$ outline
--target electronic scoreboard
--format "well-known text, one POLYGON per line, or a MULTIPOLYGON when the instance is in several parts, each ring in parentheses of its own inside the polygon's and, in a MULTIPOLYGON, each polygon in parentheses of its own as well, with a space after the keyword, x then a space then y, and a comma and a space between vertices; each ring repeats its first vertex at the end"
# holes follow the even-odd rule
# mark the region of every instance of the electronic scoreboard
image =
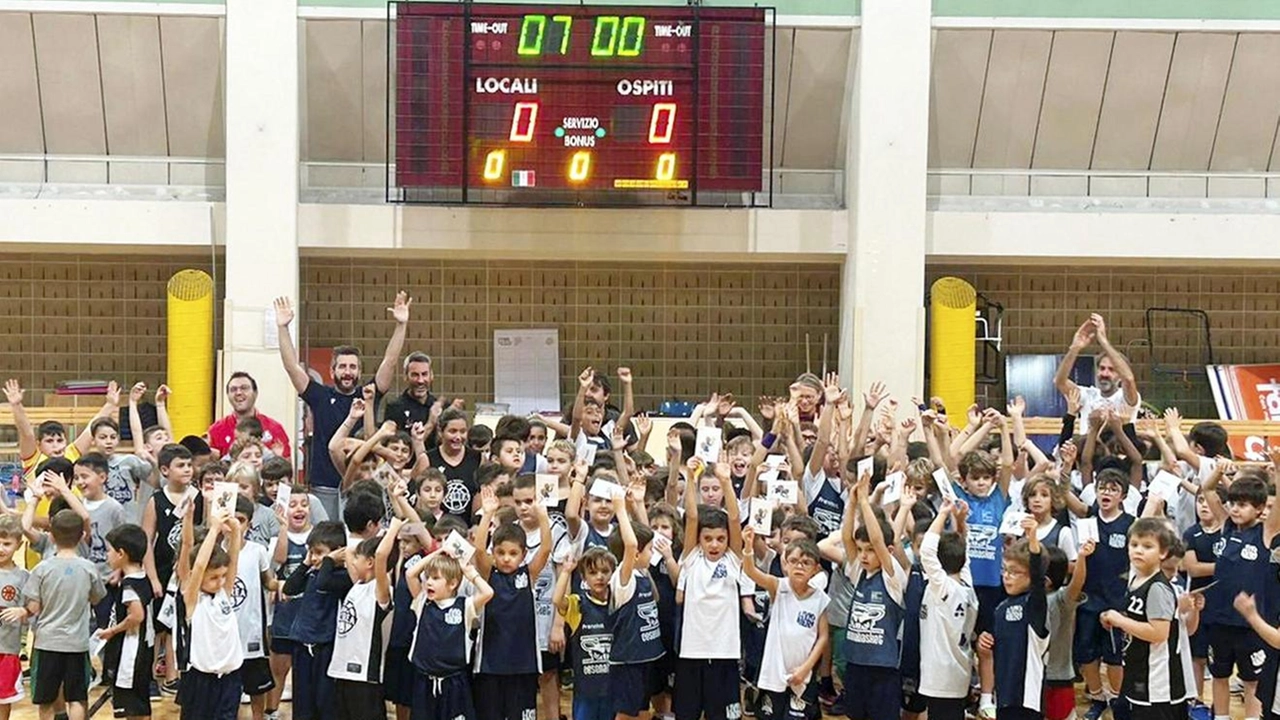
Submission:
POLYGON ((391 2, 390 79, 394 84, 394 170, 388 173, 388 198, 394 201, 534 205, 759 205, 768 203, 767 171, 772 169, 771 150, 765 134, 766 98, 766 35, 772 29, 762 8, 653 7, 409 2, 391 2))

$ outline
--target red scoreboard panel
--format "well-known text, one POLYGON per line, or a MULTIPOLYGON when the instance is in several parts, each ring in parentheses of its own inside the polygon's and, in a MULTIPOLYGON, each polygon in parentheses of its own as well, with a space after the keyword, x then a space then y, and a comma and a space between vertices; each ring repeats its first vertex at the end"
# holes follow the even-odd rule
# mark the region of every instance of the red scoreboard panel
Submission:
POLYGON ((763 171, 772 167, 764 136, 767 10, 758 8, 735 8, 473 4, 393 2, 395 108, 394 172, 389 173, 388 199, 407 202, 484 203, 528 205, 736 205, 768 203, 763 171))

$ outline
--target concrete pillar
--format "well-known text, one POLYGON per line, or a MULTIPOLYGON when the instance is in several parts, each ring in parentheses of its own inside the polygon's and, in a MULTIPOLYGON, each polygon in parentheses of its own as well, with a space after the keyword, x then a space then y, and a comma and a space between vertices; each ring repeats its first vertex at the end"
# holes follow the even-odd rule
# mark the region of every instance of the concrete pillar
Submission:
POLYGON ((875 380, 886 381, 890 393, 903 402, 923 392, 924 328, 925 211, 931 56, 931 0, 863 0, 858 55, 850 70, 852 78, 846 148, 846 193, 851 239, 843 270, 841 302, 840 367, 843 382, 858 393, 875 380))
MULTIPOLYGON (((226 0, 226 62, 226 253, 223 378, 236 370, 248 371, 259 383, 258 410, 282 422, 296 444, 296 395, 282 368, 276 348, 266 343, 264 319, 274 297, 284 295, 298 299, 298 246, 297 207, 299 187, 299 59, 297 4, 254 0, 226 0)), ((230 412, 225 403, 216 415, 230 412)))

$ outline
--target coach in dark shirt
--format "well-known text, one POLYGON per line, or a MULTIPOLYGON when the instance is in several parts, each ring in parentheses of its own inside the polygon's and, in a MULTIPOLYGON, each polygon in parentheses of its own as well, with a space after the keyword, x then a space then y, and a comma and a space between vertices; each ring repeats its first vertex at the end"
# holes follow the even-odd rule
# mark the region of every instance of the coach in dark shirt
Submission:
MULTIPOLYGON (((334 385, 328 386, 312 380, 299 360, 288 327, 295 315, 289 299, 282 297, 275 300, 276 320, 279 327, 279 352, 286 371, 295 389, 312 411, 313 429, 307 476, 313 493, 321 502, 330 518, 339 518, 339 489, 341 477, 328 455, 328 445, 334 433, 347 417, 353 400, 360 392, 361 361, 355 346, 341 346, 334 348, 331 369, 334 385)), ((373 381, 378 394, 385 393, 391 384, 395 365, 404 344, 411 300, 404 291, 397 293, 393 307, 388 309, 397 323, 373 381)))
POLYGON ((399 395, 387 402, 384 419, 395 422, 400 430, 408 432, 414 423, 423 423, 426 427, 428 436, 434 435, 436 422, 443 407, 435 407, 439 401, 431 392, 431 385, 434 378, 431 359, 426 353, 414 351, 408 355, 404 362, 406 389, 399 395))

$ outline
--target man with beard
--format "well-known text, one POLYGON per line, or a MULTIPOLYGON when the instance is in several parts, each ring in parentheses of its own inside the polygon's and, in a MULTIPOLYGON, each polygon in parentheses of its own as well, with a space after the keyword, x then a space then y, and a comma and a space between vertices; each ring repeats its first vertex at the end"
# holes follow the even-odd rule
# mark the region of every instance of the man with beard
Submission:
MULTIPOLYGON (((350 346, 334 347, 330 373, 335 385, 329 386, 313 380, 299 360, 288 327, 295 315, 289 298, 282 297, 275 300, 276 321, 279 328, 279 349, 282 362, 293 385, 312 413, 313 433, 307 475, 312 492, 324 507, 329 517, 340 517, 339 496, 341 474, 334 466, 327 451, 332 436, 347 418, 353 400, 360 395, 361 362, 357 348, 350 346)), ((395 365, 404 343, 412 300, 402 291, 396 295, 393 307, 388 309, 397 322, 373 381, 377 395, 384 394, 391 384, 395 365)))
POLYGON ((264 446, 287 459, 291 456, 291 449, 288 435, 281 423, 257 411, 256 406, 258 391, 256 380, 245 371, 237 371, 232 373, 226 387, 226 395, 233 411, 210 426, 207 432, 209 445, 220 457, 226 455, 236 439, 236 425, 242 418, 256 417, 262 425, 263 431, 262 441, 264 446))
POLYGON ((1134 374, 1124 355, 1114 348, 1109 341, 1105 322, 1101 315, 1094 313, 1077 331, 1054 377, 1054 384, 1063 395, 1068 397, 1078 392, 1080 407, 1075 430, 1076 434, 1087 434, 1089 430, 1089 417, 1094 410, 1109 406, 1126 424, 1136 420, 1141 401, 1134 374), (1103 351, 1096 359, 1095 386, 1079 386, 1070 379, 1070 373, 1080 352, 1087 348, 1096 339, 1103 351))
MULTIPOLYGON (((400 396, 388 401, 385 412, 385 419, 396 423, 400 430, 408 432, 415 423, 424 423, 428 437, 434 435, 438 418, 443 408, 443 402, 438 400, 431 392, 433 374, 431 358, 425 353, 416 351, 409 354, 404 362, 406 388, 400 396)), ((434 442, 428 442, 428 447, 434 446, 434 442)))

